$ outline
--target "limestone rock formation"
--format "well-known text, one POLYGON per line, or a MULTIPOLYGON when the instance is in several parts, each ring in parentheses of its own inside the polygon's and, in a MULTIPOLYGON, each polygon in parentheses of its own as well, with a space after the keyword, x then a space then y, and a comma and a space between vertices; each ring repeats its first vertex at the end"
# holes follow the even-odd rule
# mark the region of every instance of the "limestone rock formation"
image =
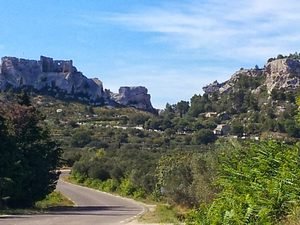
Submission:
POLYGON ((261 77, 265 78, 261 84, 257 89, 252 91, 259 91, 260 88, 265 85, 269 94, 275 88, 279 89, 282 88, 286 90, 296 90, 300 85, 300 62, 298 59, 285 58, 281 59, 276 59, 269 62, 261 69, 257 68, 253 69, 242 69, 233 74, 230 79, 222 83, 219 83, 216 81, 204 87, 203 88, 204 92, 208 94, 212 94, 213 92, 217 92, 221 94, 226 93, 236 87, 234 86, 240 78, 244 76, 253 77, 261 77))
POLYGON ((95 103, 106 96, 103 95, 103 88, 101 83, 97 83, 90 79, 87 79, 82 73, 77 71, 76 67, 74 67, 72 61, 54 60, 52 58, 41 56, 40 61, 32 60, 20 59, 13 57, 4 57, 2 58, 0 78, 0 89, 4 90, 11 87, 16 88, 29 87, 39 91, 46 91, 59 94, 63 94, 69 98, 76 98, 80 96, 83 100, 95 103))
POLYGON ((208 94, 212 94, 213 92, 226 93, 232 89, 235 85, 236 81, 240 79, 240 77, 244 76, 248 76, 255 77, 260 76, 263 74, 263 70, 261 69, 240 69, 240 70, 233 74, 229 80, 225 82, 221 83, 217 82, 219 81, 214 81, 214 82, 208 85, 203 87, 203 91, 208 94))
POLYGON ((8 89, 18 89, 29 88, 36 91, 62 98, 73 99, 78 100, 95 105, 102 105, 107 104, 116 105, 131 106, 136 108, 153 112, 155 111, 151 104, 150 96, 147 92, 147 89, 143 87, 121 87, 119 94, 109 93, 104 91, 102 82, 98 79, 89 79, 80 72, 73 65, 72 60, 54 60, 49 57, 41 56, 39 60, 20 59, 15 57, 4 57, 1 59, 0 70, 0 90, 4 91, 8 89))
POLYGON ((139 86, 137 87, 120 87, 119 92, 118 94, 113 94, 111 95, 113 100, 122 105, 125 105, 132 106, 139 109, 144 109, 148 111, 152 111, 154 110, 151 103, 147 88, 139 86))
POLYGON ((282 59, 278 59, 268 63, 265 67, 265 71, 266 79, 265 83, 269 92, 273 90, 273 88, 282 88, 290 90, 291 89, 295 89, 299 87, 300 85, 300 61, 293 59, 286 58, 282 59))
POLYGON ((218 92, 223 85, 224 84, 220 84, 216 79, 214 82, 208 85, 203 87, 203 91, 206 93, 209 93, 210 94, 214 92, 218 92))

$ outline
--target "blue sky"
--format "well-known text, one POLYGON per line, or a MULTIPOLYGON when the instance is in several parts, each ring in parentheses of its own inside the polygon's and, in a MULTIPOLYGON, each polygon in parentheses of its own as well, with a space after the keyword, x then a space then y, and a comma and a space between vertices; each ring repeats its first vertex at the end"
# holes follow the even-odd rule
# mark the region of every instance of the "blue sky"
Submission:
POLYGON ((158 108, 164 108, 167 102, 172 104, 182 100, 188 100, 195 94, 202 93, 203 86, 216 80, 223 81, 229 79, 232 74, 241 67, 250 68, 256 65, 263 66, 267 59, 282 54, 300 52, 300 0, 250 0, 246 1, 234 0, 228 1, 214 0, 73 0, 0 0, 1 7, 0 14, 0 55, 36 59, 41 55, 45 55, 58 59, 73 59, 76 67, 88 77, 97 77, 103 81, 104 87, 116 92, 120 86, 133 86, 142 85, 148 88, 153 105, 158 108))

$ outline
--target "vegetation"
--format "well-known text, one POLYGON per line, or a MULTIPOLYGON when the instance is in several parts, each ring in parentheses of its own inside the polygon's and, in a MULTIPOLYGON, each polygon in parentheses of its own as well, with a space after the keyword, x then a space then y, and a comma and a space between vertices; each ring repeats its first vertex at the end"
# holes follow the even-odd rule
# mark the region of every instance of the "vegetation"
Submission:
POLYGON ((4 214, 5 215, 18 215, 18 214, 22 215, 33 214, 37 214, 46 210, 57 207, 73 206, 74 204, 73 202, 68 199, 59 192, 58 191, 54 191, 46 196, 45 198, 41 200, 36 202, 33 207, 29 208, 20 208, 14 209, 16 208, 11 209, 11 208, 0 209, 0 215, 4 214))
POLYGON ((189 215, 187 224, 232 224, 273 224, 281 220, 292 211, 295 207, 299 205, 299 197, 300 191, 299 187, 300 173, 300 167, 299 146, 295 145, 288 145, 271 141, 266 142, 254 143, 247 143, 242 145, 235 143, 229 146, 231 154, 224 155, 220 163, 221 167, 217 183, 221 191, 210 205, 201 208, 189 215))
POLYGON ((186 222, 188 225, 225 224, 299 224, 299 201, 300 191, 299 186, 300 172, 299 168, 300 159, 299 150, 300 148, 299 143, 292 143, 288 144, 276 141, 270 141, 250 142, 235 142, 223 143, 223 154, 219 154, 219 166, 216 185, 219 192, 211 203, 207 204, 203 204, 196 210, 191 211, 187 217, 186 222))
POLYGON ((155 208, 143 215, 142 216, 139 220, 142 222, 149 223, 170 224, 168 223, 176 224, 180 224, 180 219, 179 221, 180 216, 178 213, 179 210, 170 205, 164 204, 158 204, 155 208))
POLYGON ((270 58, 269 57, 268 62, 270 62, 276 59, 284 59, 286 58, 295 59, 299 60, 300 58, 300 53, 295 52, 294 54, 290 54, 287 56, 283 56, 285 55, 280 54, 275 58, 270 58))
POLYGON ((73 202, 64 196, 59 192, 57 191, 55 191, 49 194, 42 200, 35 203, 35 208, 40 209, 47 209, 56 207, 69 206, 73 206, 74 204, 73 202))
POLYGON ((0 208, 7 207, 18 207, 33 206, 35 202, 42 199, 54 190, 59 174, 56 170, 59 164, 59 159, 61 151, 56 142, 52 140, 48 131, 42 126, 40 122, 42 118, 38 111, 26 101, 22 100, 17 104, 0 102, 0 132, 1 142, 0 150, 1 154, 0 163, 0 208))
MULTIPOLYGON (((77 102, 60 101, 54 98, 30 93, 34 107, 24 98, 12 106, 5 105, 0 115, 0 148, 6 160, 0 160, 1 177, 0 181, 2 205, 14 206, 17 201, 14 197, 19 196, 20 202, 32 204, 53 189, 57 175, 54 171, 58 164, 58 158, 61 152, 56 143, 64 149, 62 163, 72 167, 72 180, 83 185, 108 192, 113 192, 139 199, 150 199, 160 203, 154 215, 161 214, 158 218, 179 217, 173 221, 163 219, 155 222, 173 222, 183 218, 182 214, 175 211, 179 208, 189 210, 195 208, 186 217, 186 224, 292 224, 299 216, 299 147, 297 141, 300 136, 300 128, 295 119, 297 112, 296 96, 297 92, 274 88, 270 94, 263 85, 264 76, 246 76, 241 70, 232 81, 233 88, 221 93, 217 91, 193 96, 190 101, 181 101, 173 105, 167 104, 165 109, 157 115, 130 108, 112 108, 88 106, 77 102), (39 189, 26 194, 31 200, 23 198, 19 194, 31 184, 38 188, 36 180, 30 179, 32 174, 45 184, 43 191, 39 189), (44 154, 53 159, 50 164, 38 159, 44 154), (46 117, 41 117, 35 107, 39 108, 46 117), (218 130, 224 125, 230 128, 226 131, 218 130), (44 127, 51 129, 51 135, 44 127), (11 190, 18 194, 12 196, 11 190), (45 182, 52 176, 50 183, 45 182)), ((11 95, 2 95, 3 102, 11 102, 11 95)), ((258 65, 254 70, 260 72, 258 65)))

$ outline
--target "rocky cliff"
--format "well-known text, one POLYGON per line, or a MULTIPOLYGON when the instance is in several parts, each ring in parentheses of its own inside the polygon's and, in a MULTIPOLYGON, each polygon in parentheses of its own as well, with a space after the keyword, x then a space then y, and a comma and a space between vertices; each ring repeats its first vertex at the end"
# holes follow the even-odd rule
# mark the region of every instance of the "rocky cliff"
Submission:
POLYGON ((212 94, 213 92, 217 92, 221 94, 226 93, 230 91, 234 88, 236 83, 243 77, 248 77, 261 78, 262 81, 256 91, 265 86, 267 89, 268 93, 271 93, 274 88, 279 89, 283 89, 289 91, 295 90, 300 87, 300 60, 286 57, 284 58, 270 60, 262 69, 257 68, 253 69, 241 69, 232 75, 230 79, 222 83, 215 81, 207 86, 203 87, 204 92, 208 94, 212 94))
POLYGON ((20 59, 15 57, 4 57, 1 59, 0 70, 0 90, 4 91, 10 89, 20 89, 29 88, 35 91, 53 95, 62 98, 79 100, 94 105, 112 105, 131 106, 143 110, 154 112, 155 110, 152 106, 148 92, 148 90, 144 87, 121 87, 118 94, 112 93, 108 91, 104 91, 102 82, 98 79, 89 79, 74 66, 72 60, 54 60, 49 57, 41 56, 39 60, 20 59))
POLYGON ((148 92, 147 88, 139 86, 137 87, 122 87, 119 89, 119 93, 117 94, 112 93, 111 96, 113 100, 122 105, 126 105, 135 107, 136 108, 140 108, 144 109, 148 111, 153 111, 153 108, 150 101, 150 96, 148 92))
POLYGON ((300 61, 295 59, 292 59, 287 58, 283 59, 278 59, 271 62, 267 63, 264 69, 264 74, 266 75, 266 79, 265 84, 266 85, 268 90, 270 91, 275 88, 283 88, 289 90, 297 89, 300 85, 300 61))

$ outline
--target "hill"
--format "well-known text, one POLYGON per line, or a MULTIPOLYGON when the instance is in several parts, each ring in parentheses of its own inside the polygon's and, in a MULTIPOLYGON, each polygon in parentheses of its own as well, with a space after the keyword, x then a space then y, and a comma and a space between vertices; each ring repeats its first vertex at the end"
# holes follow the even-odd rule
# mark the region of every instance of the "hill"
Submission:
POLYGON ((149 198, 157 200, 164 200, 172 204, 188 207, 197 207, 203 203, 208 204, 214 199, 221 189, 216 188, 214 184, 217 177, 222 157, 230 157, 242 150, 248 151, 252 145, 242 139, 255 139, 251 143, 259 146, 265 142, 258 139, 282 139, 287 143, 294 143, 298 141, 300 128, 295 119, 298 109, 296 102, 299 87, 300 69, 299 56, 292 55, 288 57, 281 56, 274 59, 269 59, 264 68, 242 69, 233 74, 229 80, 223 83, 214 82, 204 88, 204 94, 195 94, 190 101, 181 101, 173 105, 168 104, 158 115, 132 107, 117 107, 110 105, 101 106, 71 99, 48 95, 35 91, 14 95, 15 89, 6 90, 0 94, 0 102, 16 102, 30 97, 31 103, 44 115, 43 124, 50 128, 52 137, 58 142, 64 151, 62 160, 65 165, 72 166, 72 179, 82 184, 106 191, 116 191, 120 194, 140 198, 149 198), (235 143, 232 139, 239 139, 235 143))
POLYGON ((42 94, 50 95, 60 99, 69 100, 75 100, 97 106, 109 105, 112 106, 129 106, 152 112, 156 112, 151 103, 148 91, 145 87, 122 87, 119 89, 119 93, 113 93, 108 90, 104 90, 102 82, 98 78, 89 79, 74 66, 72 60, 54 60, 49 57, 41 56, 39 60, 20 59, 15 57, 4 57, 1 59, 0 70, 0 90, 5 91, 10 89, 17 90, 30 90, 42 94))
MULTIPOLYGON (((230 79, 222 83, 215 81, 207 86, 203 87, 204 95, 194 95, 189 102, 182 101, 176 104, 167 106, 161 117, 173 117, 172 121, 178 124, 176 120, 186 125, 180 129, 186 132, 193 132, 202 128, 209 129, 219 136, 233 135, 257 138, 269 136, 280 138, 295 137, 300 137, 299 126, 295 124, 294 117, 297 111, 296 98, 298 94, 300 83, 300 65, 299 56, 297 53, 289 56, 285 56, 280 55, 276 58, 269 59, 264 68, 243 69, 243 68, 233 74, 230 79)), ((176 125, 168 127, 176 129, 176 125)))

